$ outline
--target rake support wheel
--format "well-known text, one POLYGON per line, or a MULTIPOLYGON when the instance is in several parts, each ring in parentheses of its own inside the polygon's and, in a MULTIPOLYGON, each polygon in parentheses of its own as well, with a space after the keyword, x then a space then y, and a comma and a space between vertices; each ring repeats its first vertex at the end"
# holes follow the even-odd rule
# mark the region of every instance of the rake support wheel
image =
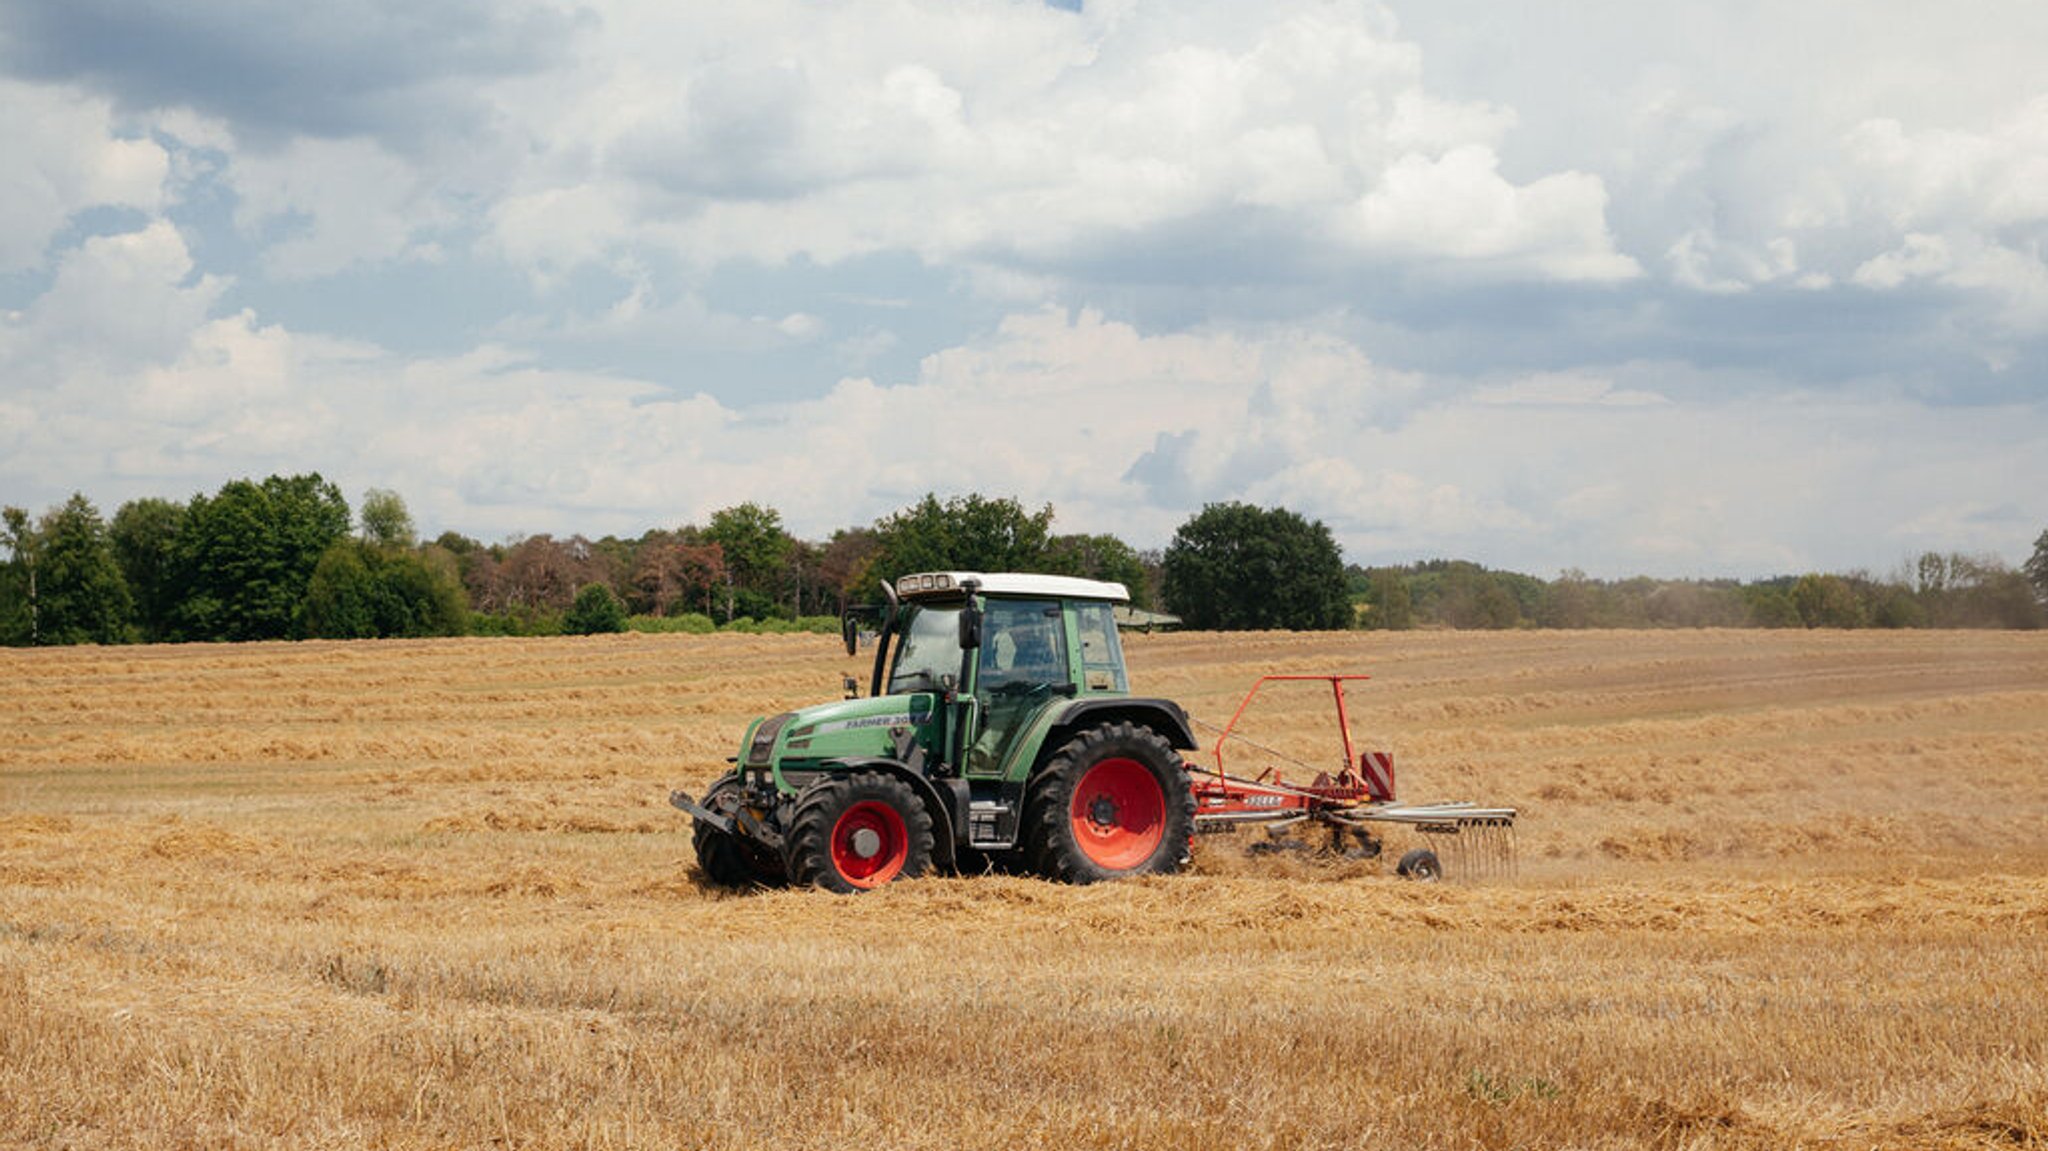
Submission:
POLYGON ((1024 844, 1026 860, 1038 873, 1063 882, 1086 883, 1137 875, 1172 873, 1188 861, 1195 805, 1187 773, 1170 743, 1148 727, 1116 720, 1082 731, 1060 747, 1031 783, 1027 793, 1024 844))
POLYGON ((1426 849, 1415 849, 1404 854, 1397 866, 1397 875, 1414 881, 1429 883, 1441 882, 1443 876, 1443 870, 1438 857, 1433 851, 1426 849))
MULTIPOLYGON (((692 841, 700 872, 712 884, 726 888, 741 889, 753 886, 778 886, 785 880, 781 862, 769 853, 741 842, 736 837, 700 822, 694 825, 692 841)), ((722 797, 739 792, 740 786, 737 776, 728 774, 713 784, 705 795, 704 805, 717 811, 722 797)))
POLYGON ((851 775, 821 778, 798 795, 787 836, 787 868, 792 881, 846 894, 879 887, 899 878, 921 875, 929 868, 934 850, 933 816, 907 782, 880 772, 858 772, 851 775))

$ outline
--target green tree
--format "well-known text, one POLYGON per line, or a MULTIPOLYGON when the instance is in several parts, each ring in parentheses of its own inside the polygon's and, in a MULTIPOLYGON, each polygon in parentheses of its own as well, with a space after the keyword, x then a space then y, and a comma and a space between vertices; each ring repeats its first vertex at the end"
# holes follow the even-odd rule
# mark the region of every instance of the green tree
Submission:
POLYGON ((1865 626, 1867 617, 1864 604, 1852 585, 1844 577, 1828 574, 1810 573, 1799 578, 1792 588, 1791 599, 1801 621, 1807 628, 1859 628, 1865 626))
POLYGON ((783 529, 778 511, 750 502, 714 512, 700 538, 721 548, 728 583, 725 604, 727 620, 740 616, 759 619, 778 615, 776 605, 784 592, 792 596, 791 617, 796 584, 790 562, 796 542, 783 529))
POLYGON ((1870 621, 1875 627, 1891 629, 1920 628, 1927 626, 1928 616, 1922 604, 1907 587, 1897 584, 1886 584, 1876 589, 1870 611, 1870 621))
POLYGON ((1984 569, 1966 595, 1963 611, 1968 626, 2032 630, 2044 626, 2043 606, 2036 597, 2034 586, 2026 575, 1999 562, 1984 569))
POLYGON ((1498 575, 1474 563, 1459 562, 1444 573, 1437 609, 1439 621, 1458 629, 1504 629, 1516 626, 1521 618, 1519 603, 1509 584, 1498 575))
POLYGON ((359 540, 340 540, 323 555, 307 587, 304 621, 305 633, 319 638, 396 638, 459 635, 467 630, 467 603, 451 556, 436 562, 432 556, 397 548, 379 548, 359 540))
MULTIPOLYGON (((1923 596, 1937 596, 1947 591, 1950 578, 1950 566, 1948 558, 1937 552, 1929 551, 1922 554, 1915 563, 1916 592, 1923 596)), ((2048 533, 2044 533, 2043 540, 2048 542, 2048 533)))
POLYGON ((376 580, 378 594, 375 619, 379 637, 418 637, 462 635, 467 631, 468 615, 466 597, 452 561, 444 559, 437 563, 435 553, 394 550, 373 551, 369 567, 376 580))
POLYGON ((187 592, 173 615, 173 633, 178 639, 236 641, 286 638, 298 633, 308 584, 323 554, 350 531, 351 515, 337 487, 315 474, 286 477, 270 476, 259 484, 246 480, 229 481, 214 497, 195 496, 188 507, 177 549, 179 567, 187 592))
POLYGON ((1375 630, 1407 630, 1414 626, 1413 600, 1406 580, 1400 570, 1392 568, 1379 568, 1370 570, 1366 595, 1367 610, 1364 625, 1375 630))
POLYGON ((1178 529, 1164 556, 1165 605, 1190 627, 1227 630, 1278 628, 1299 630, 1344 628, 1352 622, 1342 556, 1327 527, 1283 508, 1266 509, 1236 502, 1209 505, 1178 529))
POLYGON ((1768 583, 1751 586, 1744 591, 1751 621, 1755 626, 1769 629, 1802 627, 1803 621, 1788 587, 1768 583))
MULTIPOLYGON (((464 634, 468 621, 467 599, 461 577, 461 561, 456 552, 440 543, 420 549, 412 518, 402 498, 393 490, 373 488, 366 492, 361 512, 362 538, 338 540, 322 556, 307 587, 304 624, 306 634, 329 638, 417 637, 464 634)), ((474 542, 445 534, 442 539, 469 551, 474 542)))
POLYGON ((379 635, 376 618, 379 589, 365 557, 375 554, 359 541, 339 541, 322 556, 308 584, 305 608, 306 634, 319 638, 342 639, 373 638, 379 635))
POLYGON ((374 546, 386 548, 413 548, 416 544, 416 531, 413 520, 401 496, 388 489, 372 488, 365 492, 360 513, 363 539, 374 546))
POLYGON ((38 607, 40 633, 37 641, 44 644, 117 643, 129 641, 132 601, 109 538, 108 530, 95 507, 83 494, 74 494, 65 504, 46 514, 40 526, 41 560, 38 607))
POLYGON ((40 556, 40 537, 27 511, 19 507, 9 506, 0 510, 0 542, 5 544, 9 552, 5 583, 0 585, 0 641, 12 646, 25 646, 37 644, 40 638, 38 568, 40 556))
POLYGON ((478 552, 487 550, 480 541, 451 530, 442 532, 433 543, 459 558, 465 558, 478 552))
POLYGON ((1075 534, 1052 537, 1048 544, 1043 568, 1048 572, 1123 584, 1130 593, 1135 607, 1150 608, 1146 569, 1136 550, 1119 538, 1110 534, 1075 534))
POLYGON ((2023 566, 2023 572, 2034 590, 2037 601, 2048 605, 2048 531, 2043 531, 2036 539, 2033 552, 2023 566))
POLYGON ((1432 560, 1415 566, 1408 582, 1416 616, 1422 621, 1460 629, 1500 629, 1518 626, 1524 618, 1543 611, 1547 587, 1537 578, 1507 571, 1491 571, 1478 564, 1460 560, 1432 560))
POLYGON ((1915 597, 1930 624, 1937 627, 2002 628, 2033 628, 2041 626, 2043 609, 2031 571, 2037 557, 2016 572, 2000 556, 1953 553, 1943 557, 1929 552, 1918 560, 1915 597))
POLYGON ((875 548, 868 570, 878 579, 893 579, 911 572, 954 570, 991 572, 1043 570, 1046 565, 1054 511, 1049 504, 1037 512, 1029 512, 1014 498, 989 499, 978 494, 952 497, 942 502, 929 492, 920 502, 878 521, 874 528, 875 548))
POLYGON ((1537 615, 1538 622, 1545 628, 1579 629, 1594 626, 1597 592, 1584 571, 1574 567, 1561 571, 1558 579, 1549 584, 1537 615))
POLYGON ((1738 588, 1731 584, 1707 581, 1659 581, 1644 599, 1644 613, 1652 627, 1720 627, 1741 626, 1749 621, 1749 609, 1738 588))
POLYGON ((185 593, 178 564, 178 538, 187 512, 183 504, 158 498, 142 498, 120 506, 108 527, 114 552, 133 599, 135 621, 142 641, 156 642, 170 637, 174 612, 185 593))
POLYGON ((563 630, 570 634, 586 635, 602 633, 615 633, 624 630, 627 616, 624 605, 610 587, 601 583, 590 583, 580 589, 563 620, 563 630))

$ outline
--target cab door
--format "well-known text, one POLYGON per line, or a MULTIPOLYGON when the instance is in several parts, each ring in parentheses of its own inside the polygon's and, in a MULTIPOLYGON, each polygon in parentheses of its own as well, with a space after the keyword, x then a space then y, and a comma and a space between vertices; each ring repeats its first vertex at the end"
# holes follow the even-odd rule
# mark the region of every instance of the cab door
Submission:
POLYGON ((999 776, 1016 740, 1042 707, 1072 695, 1067 643, 1060 601, 1036 599, 987 599, 983 609, 983 632, 973 692, 979 721, 966 757, 965 775, 984 778, 999 776))

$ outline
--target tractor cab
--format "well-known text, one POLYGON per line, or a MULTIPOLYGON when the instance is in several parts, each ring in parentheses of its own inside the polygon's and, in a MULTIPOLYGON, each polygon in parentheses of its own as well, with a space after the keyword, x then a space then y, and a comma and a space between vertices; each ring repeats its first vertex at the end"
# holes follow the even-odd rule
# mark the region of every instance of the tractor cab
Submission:
POLYGON ((1052 702, 1126 694, 1128 679, 1113 614, 1114 605, 1129 600, 1123 585, 1054 575, 951 573, 907 575, 893 585, 875 654, 876 694, 938 693, 940 708, 953 712, 943 747, 929 748, 966 777, 989 777, 1006 773, 1021 737, 1052 702))

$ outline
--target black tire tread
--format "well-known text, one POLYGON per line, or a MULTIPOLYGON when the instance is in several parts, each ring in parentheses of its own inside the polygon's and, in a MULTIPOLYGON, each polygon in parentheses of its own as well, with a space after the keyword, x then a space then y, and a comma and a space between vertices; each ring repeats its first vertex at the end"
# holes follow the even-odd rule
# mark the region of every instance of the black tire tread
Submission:
POLYGON ((1041 875, 1060 882, 1084 884, 1136 875, 1175 873, 1189 861, 1195 802, 1186 769, 1170 743, 1149 727, 1127 721, 1112 721, 1078 732, 1049 758, 1027 787, 1022 845, 1027 864, 1041 875), (1151 769, 1168 792, 1165 832, 1160 849, 1142 865, 1122 871, 1110 871, 1088 859, 1074 840, 1068 812, 1074 789, 1088 768, 1113 753, 1129 756, 1151 769))
MULTIPOLYGON (((707 881, 718 887, 739 890, 757 886, 778 886, 784 881, 780 870, 766 860, 758 860, 734 836, 701 822, 693 820, 692 844, 700 873, 707 881)), ((740 785, 736 775, 729 773, 715 782, 706 792, 703 804, 716 810, 714 800, 722 793, 737 791, 740 785)))
POLYGON ((1443 878, 1443 871, 1441 862, 1435 853, 1428 849, 1418 848, 1406 852, 1397 864, 1396 873, 1401 877, 1420 882, 1440 882, 1443 878))
POLYGON ((787 874, 796 886, 817 886, 843 894, 861 890, 848 882, 831 862, 830 834, 839 817, 855 803, 870 799, 882 799, 896 808, 903 817, 909 843, 907 858, 898 879, 915 877, 927 871, 936 848, 932 814, 908 783, 882 772, 857 772, 846 775, 820 778, 800 793, 792 812, 786 839, 787 874))

